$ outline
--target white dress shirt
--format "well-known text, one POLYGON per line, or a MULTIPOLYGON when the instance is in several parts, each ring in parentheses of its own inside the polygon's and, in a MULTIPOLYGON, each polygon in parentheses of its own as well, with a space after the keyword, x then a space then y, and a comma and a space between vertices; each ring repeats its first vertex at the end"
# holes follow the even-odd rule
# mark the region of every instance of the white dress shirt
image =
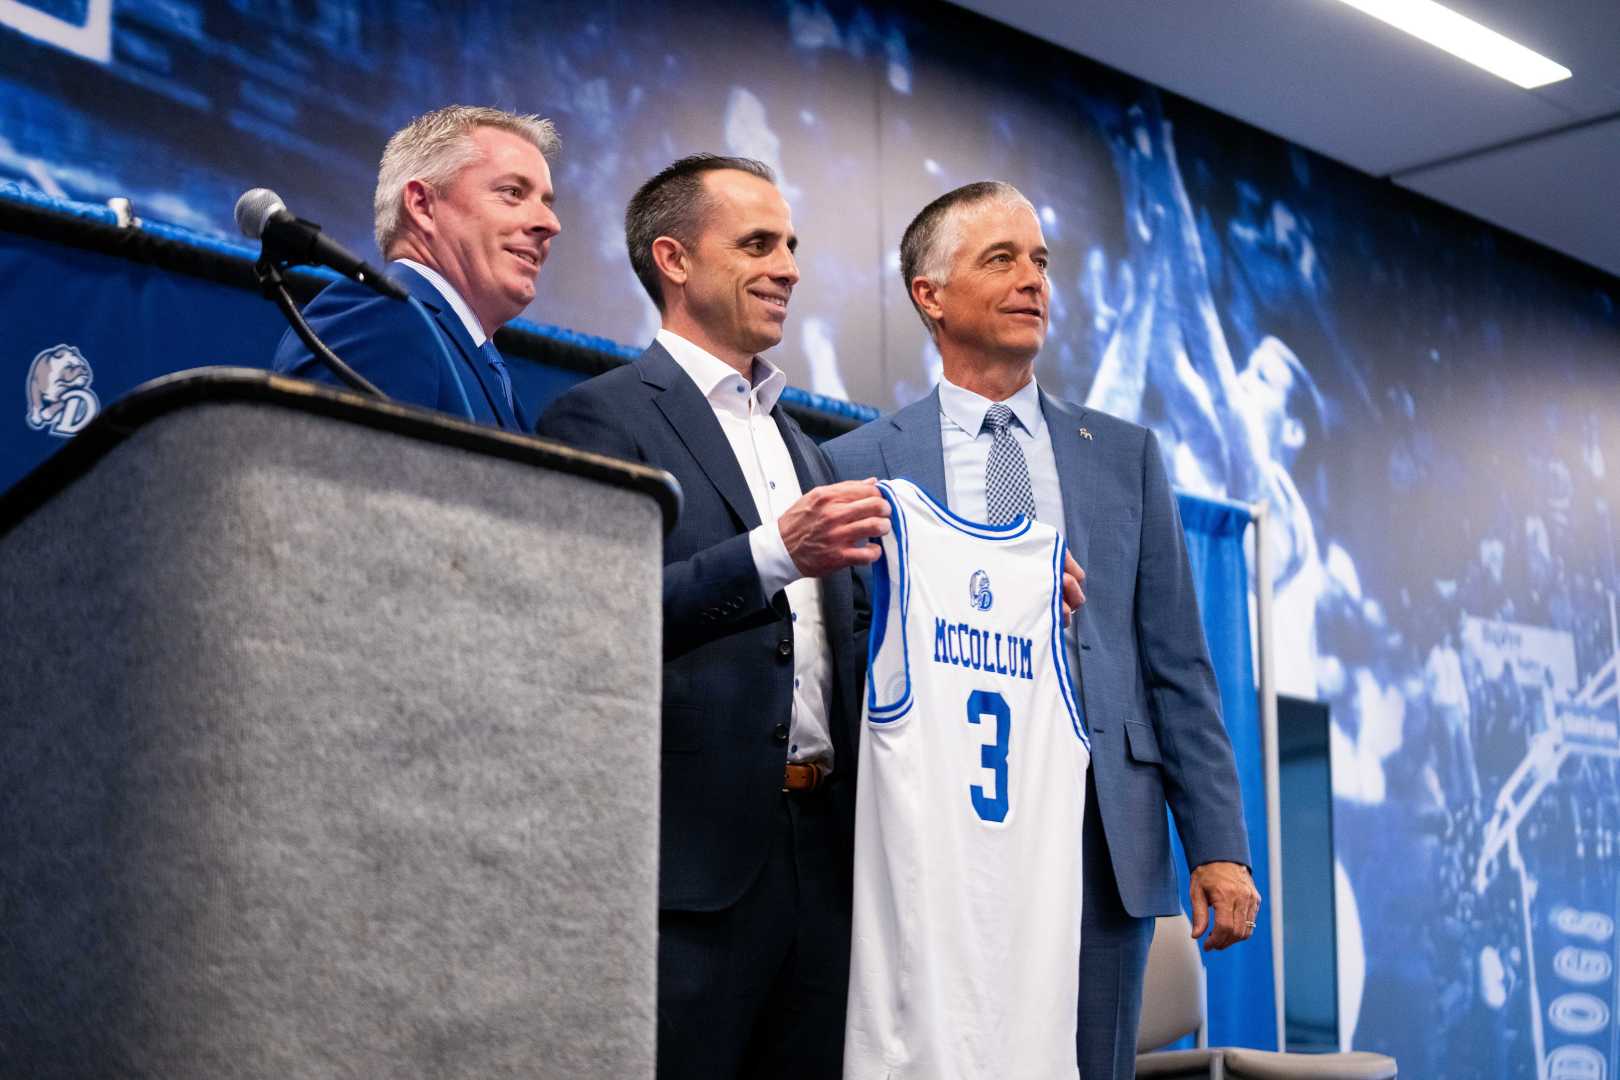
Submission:
POLYGON ((439 273, 428 266, 407 258, 400 258, 392 261, 409 267, 424 277, 441 295, 460 320, 471 337, 476 347, 481 349, 488 337, 475 315, 456 289, 439 273))
POLYGON ((762 524, 749 533, 750 548, 766 597, 784 589, 792 615, 794 651, 794 696, 790 721, 788 760, 796 763, 817 762, 830 769, 834 761, 827 716, 831 666, 823 620, 820 581, 801 576, 786 548, 776 521, 803 494, 788 449, 771 413, 787 383, 784 372, 761 358, 753 359, 752 384, 729 365, 668 329, 660 329, 655 337, 704 395, 729 443, 747 483, 762 524))
MULTIPOLYGON (((942 444, 948 504, 955 513, 978 523, 989 520, 985 485, 988 458, 994 438, 990 430, 981 430, 987 410, 995 403, 942 377, 939 384, 942 444)), ((1033 379, 1004 402, 1012 411, 1016 421, 1009 428, 1025 457, 1034 496, 1036 519, 1066 533, 1060 484, 1050 433, 1041 410, 1037 383, 1033 379)))

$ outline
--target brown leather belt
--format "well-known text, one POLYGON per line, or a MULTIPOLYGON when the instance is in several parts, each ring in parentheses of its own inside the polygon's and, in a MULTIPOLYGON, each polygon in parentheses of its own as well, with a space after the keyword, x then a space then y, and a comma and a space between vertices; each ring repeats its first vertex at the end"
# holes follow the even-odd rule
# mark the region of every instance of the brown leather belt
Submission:
POLYGON ((783 791, 803 793, 816 790, 828 774, 828 769, 816 763, 800 764, 789 763, 785 765, 783 791))

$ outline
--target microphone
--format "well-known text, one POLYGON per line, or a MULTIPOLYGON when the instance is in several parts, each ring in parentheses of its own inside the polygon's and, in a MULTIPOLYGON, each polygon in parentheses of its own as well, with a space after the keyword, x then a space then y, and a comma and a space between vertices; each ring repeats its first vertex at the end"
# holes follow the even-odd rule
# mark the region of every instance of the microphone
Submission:
POLYGON ((266 188, 255 188, 244 193, 235 204, 235 221, 245 236, 261 240, 262 252, 267 255, 271 253, 290 262, 326 266, 373 289, 380 294, 396 300, 408 300, 408 294, 387 276, 322 233, 318 224, 298 218, 289 211, 279 196, 266 188))

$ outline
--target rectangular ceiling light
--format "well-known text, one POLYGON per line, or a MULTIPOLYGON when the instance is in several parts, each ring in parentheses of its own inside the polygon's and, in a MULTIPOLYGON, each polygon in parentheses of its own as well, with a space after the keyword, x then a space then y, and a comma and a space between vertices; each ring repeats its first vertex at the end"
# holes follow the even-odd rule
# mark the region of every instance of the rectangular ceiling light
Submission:
POLYGON ((1340 1, 1523 88, 1531 89, 1572 77, 1570 70, 1532 50, 1432 0, 1342 0, 1340 1))

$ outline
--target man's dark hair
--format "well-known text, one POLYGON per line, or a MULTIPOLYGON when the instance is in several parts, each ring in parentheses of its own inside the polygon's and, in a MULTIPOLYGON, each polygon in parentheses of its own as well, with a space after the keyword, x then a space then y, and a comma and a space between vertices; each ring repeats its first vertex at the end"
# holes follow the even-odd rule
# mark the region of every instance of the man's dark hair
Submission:
POLYGON ((653 241, 667 235, 690 248, 694 245, 711 203, 702 181, 705 173, 726 170, 741 171, 775 184, 775 175, 768 166, 754 159, 701 153, 687 156, 672 163, 643 184, 629 201, 625 217, 625 232, 631 267, 661 313, 665 309, 661 277, 651 252, 653 241))
POLYGON ((911 291, 913 280, 921 275, 938 284, 944 283, 959 240, 953 227, 957 211, 988 201, 1008 201, 1029 205, 1028 200, 1013 185, 1000 181, 980 181, 961 186, 937 198, 925 206, 905 229, 900 246, 900 270, 906 294, 931 334, 936 330, 933 322, 916 303, 911 291))

